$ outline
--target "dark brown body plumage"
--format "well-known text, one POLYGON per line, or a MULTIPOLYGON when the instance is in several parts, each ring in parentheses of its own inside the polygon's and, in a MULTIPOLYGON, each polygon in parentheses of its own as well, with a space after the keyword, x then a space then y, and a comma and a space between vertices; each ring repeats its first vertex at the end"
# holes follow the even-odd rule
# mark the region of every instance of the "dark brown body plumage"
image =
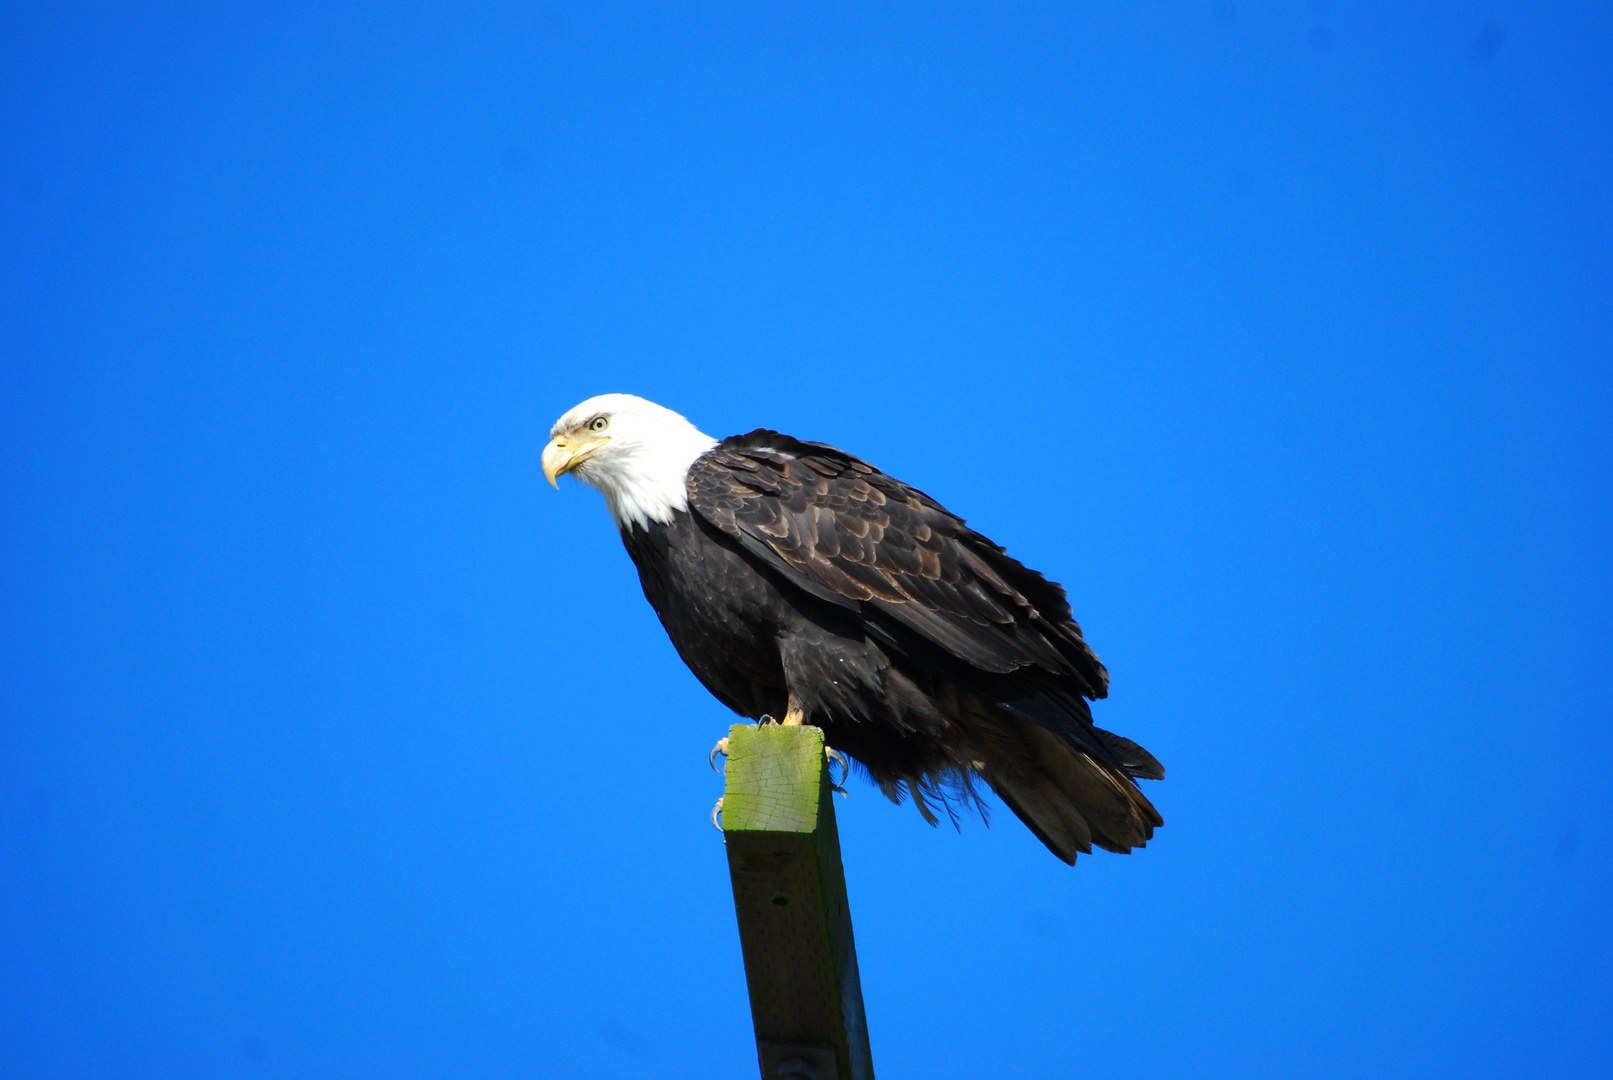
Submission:
POLYGON ((688 474, 689 507, 666 525, 631 526, 622 534, 646 593, 682 658, 707 688, 732 710, 751 719, 784 715, 791 694, 831 743, 857 761, 890 798, 912 797, 928 821, 974 798, 973 781, 981 777, 1057 856, 1069 863, 1095 845, 1120 853, 1144 844, 1163 820, 1132 778, 1162 779, 1164 768, 1140 745, 1093 726, 1087 699, 1106 696, 1108 673, 1082 637, 1061 587, 1025 567, 926 495, 831 447, 760 430, 725 440, 694 463, 688 474))

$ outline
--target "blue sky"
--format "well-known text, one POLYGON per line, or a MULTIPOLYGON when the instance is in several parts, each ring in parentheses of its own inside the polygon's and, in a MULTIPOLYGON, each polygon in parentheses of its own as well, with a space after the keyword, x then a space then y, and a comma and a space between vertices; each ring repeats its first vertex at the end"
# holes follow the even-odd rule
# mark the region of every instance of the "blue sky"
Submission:
POLYGON ((1148 745, 1171 772, 1149 791, 1168 823, 1145 851, 1060 865, 1009 815, 934 831, 863 784, 838 806, 875 1061, 880 1076, 1591 1077, 1613 1073, 1613 740, 1610 736, 1613 456, 1613 18, 1604 4, 1260 4, 58 6, 0 8, 0 1058, 0 1073, 37 1078, 754 1076, 754 1050, 706 751, 731 720, 676 660, 593 492, 543 486, 536 459, 554 417, 595 392, 640 392, 720 436, 764 425, 839 445, 918 485, 1060 582, 1114 680, 1099 721, 1148 745))

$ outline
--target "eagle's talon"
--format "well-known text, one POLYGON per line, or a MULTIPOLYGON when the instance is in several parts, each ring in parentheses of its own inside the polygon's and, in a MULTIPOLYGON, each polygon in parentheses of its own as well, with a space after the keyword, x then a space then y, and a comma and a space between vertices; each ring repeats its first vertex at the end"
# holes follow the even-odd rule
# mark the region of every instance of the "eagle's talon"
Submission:
POLYGON ((720 796, 714 805, 711 814, 711 820, 714 827, 719 831, 723 831, 723 827, 720 821, 720 816, 722 811, 724 798, 720 796))
POLYGON ((831 763, 838 761, 842 769, 842 774, 839 784, 835 782, 832 773, 832 768, 828 770, 828 778, 832 791, 840 793, 844 797, 849 798, 849 794, 843 785, 849 776, 849 761, 843 753, 825 745, 826 759, 831 763))
POLYGON ((728 737, 723 737, 715 744, 710 753, 708 760, 713 771, 719 771, 714 759, 720 754, 726 758, 729 751, 729 741, 728 737))
POLYGON ((842 774, 839 783, 835 783, 832 773, 832 768, 829 772, 829 779, 832 789, 846 795, 843 785, 849 776, 849 761, 843 753, 825 745, 826 759, 831 763, 838 762, 842 770, 842 774))
POLYGON ((768 725, 777 725, 778 721, 769 714, 763 714, 759 719, 758 724, 763 726, 768 725))

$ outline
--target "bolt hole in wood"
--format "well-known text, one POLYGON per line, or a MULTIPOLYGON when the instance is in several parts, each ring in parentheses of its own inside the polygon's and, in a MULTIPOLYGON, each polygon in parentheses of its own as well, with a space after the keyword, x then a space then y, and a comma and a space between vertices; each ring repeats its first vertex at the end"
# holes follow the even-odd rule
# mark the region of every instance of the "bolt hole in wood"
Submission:
POLYGON ((776 906, 782 907, 787 906, 790 902, 790 895, 783 893, 777 893, 772 898, 772 903, 776 906))

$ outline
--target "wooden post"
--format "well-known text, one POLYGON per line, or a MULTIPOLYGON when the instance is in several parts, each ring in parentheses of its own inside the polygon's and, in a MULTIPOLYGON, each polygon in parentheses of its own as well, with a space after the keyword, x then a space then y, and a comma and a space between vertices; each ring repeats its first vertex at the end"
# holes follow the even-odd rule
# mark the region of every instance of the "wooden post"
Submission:
POLYGON ((872 1080, 873 1072, 822 731, 813 726, 733 725, 729 737, 722 822, 763 1080, 872 1080))

